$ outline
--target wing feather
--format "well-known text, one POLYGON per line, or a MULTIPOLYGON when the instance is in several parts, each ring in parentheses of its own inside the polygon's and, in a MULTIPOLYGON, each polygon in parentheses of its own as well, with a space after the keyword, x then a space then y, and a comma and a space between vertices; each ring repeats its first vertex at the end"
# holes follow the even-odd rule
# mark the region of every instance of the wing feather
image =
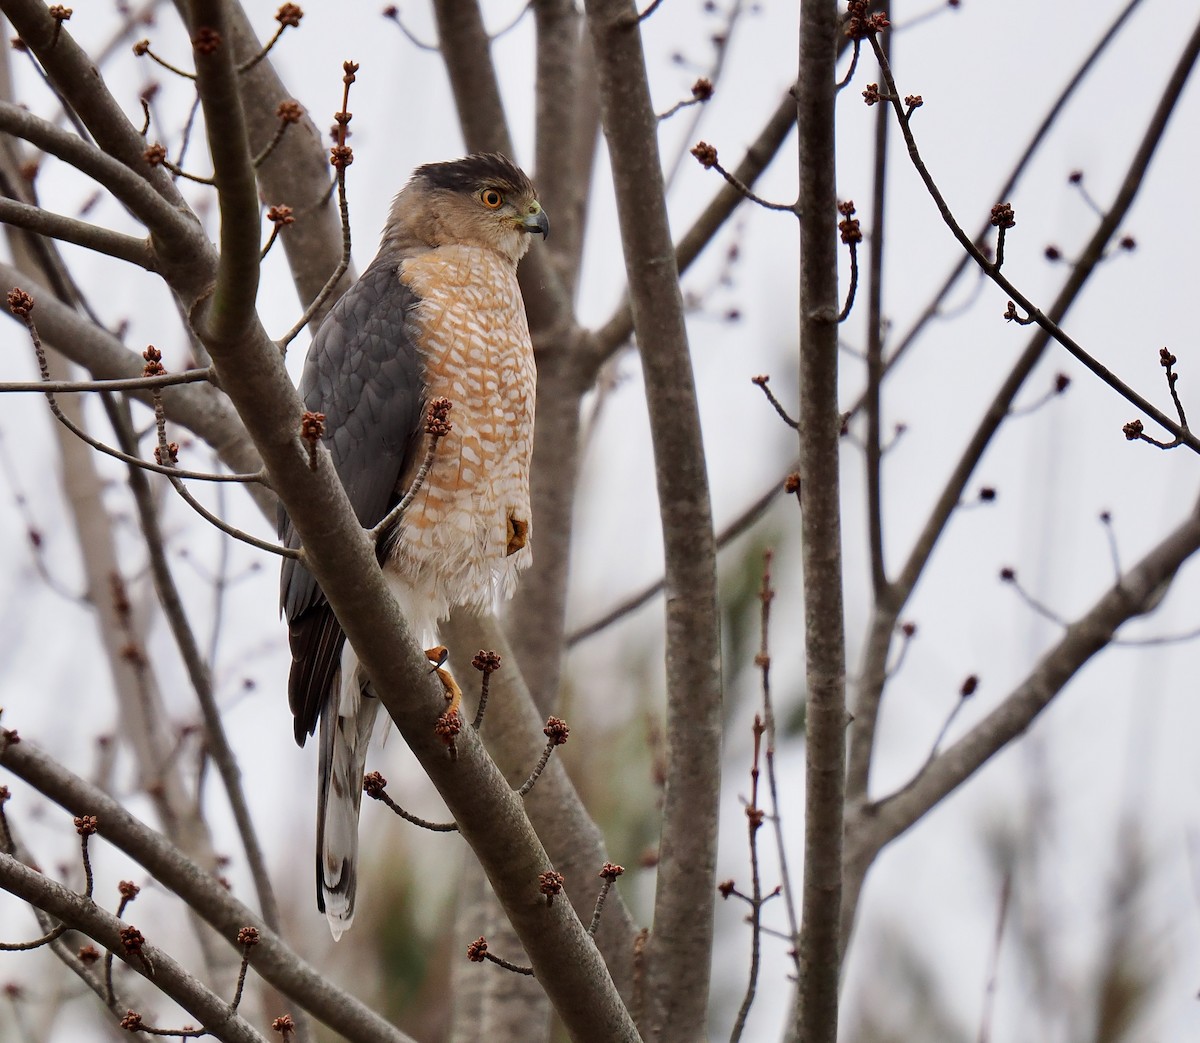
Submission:
MULTIPOLYGON (((325 414, 325 444, 359 521, 367 528, 378 523, 396 501, 396 486, 419 440, 425 395, 424 367, 418 346, 418 296, 400 281, 397 260, 375 262, 333 308, 315 335, 304 368, 299 390, 307 409, 325 414)), ((281 609, 288 621, 293 663, 289 678, 289 700, 295 719, 295 737, 300 746, 314 730, 338 667, 344 636, 313 575, 295 560, 286 559, 281 570, 281 609)), ((299 545, 289 519, 281 507, 278 524, 280 539, 288 546, 299 545)))

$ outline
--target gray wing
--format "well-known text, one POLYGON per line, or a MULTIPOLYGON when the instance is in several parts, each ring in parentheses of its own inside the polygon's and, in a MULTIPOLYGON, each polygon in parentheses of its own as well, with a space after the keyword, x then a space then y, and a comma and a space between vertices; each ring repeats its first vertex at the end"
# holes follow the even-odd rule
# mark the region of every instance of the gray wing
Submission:
MULTIPOLYGON (((334 307, 316 333, 305 363, 299 390, 307 409, 326 414, 324 443, 360 522, 367 528, 378 523, 397 500, 396 486, 420 436, 425 387, 414 311, 420 299, 399 280, 397 262, 374 263, 334 307)), ((345 638, 313 575, 295 560, 285 558, 281 573, 281 609, 288 621, 293 663, 289 678, 289 700, 295 719, 295 738, 300 745, 312 734, 336 675, 345 638)), ((290 547, 299 543, 281 506, 278 524, 280 539, 290 547)))

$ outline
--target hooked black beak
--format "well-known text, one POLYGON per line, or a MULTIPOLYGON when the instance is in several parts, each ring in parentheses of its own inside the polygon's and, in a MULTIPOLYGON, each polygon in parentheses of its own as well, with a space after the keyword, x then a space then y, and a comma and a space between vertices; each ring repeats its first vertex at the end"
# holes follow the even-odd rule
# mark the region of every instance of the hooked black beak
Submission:
POLYGON ((522 231, 531 234, 540 234, 544 241, 549 235, 549 221, 545 212, 539 207, 536 211, 526 214, 519 226, 522 231))

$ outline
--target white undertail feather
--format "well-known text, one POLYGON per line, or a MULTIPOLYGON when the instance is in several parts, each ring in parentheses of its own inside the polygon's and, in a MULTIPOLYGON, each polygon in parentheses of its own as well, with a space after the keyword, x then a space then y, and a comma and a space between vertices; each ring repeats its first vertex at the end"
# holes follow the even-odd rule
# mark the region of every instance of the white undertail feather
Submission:
MULTIPOLYGON (((339 697, 327 700, 320 721, 320 776, 318 802, 318 874, 325 914, 335 942, 351 925, 354 919, 358 864, 358 827, 367 752, 380 706, 379 699, 365 693, 366 677, 360 672, 358 657, 347 640, 344 646, 336 685, 339 697)), ((437 645, 435 610, 427 600, 421 599, 393 573, 384 575, 413 637, 422 649, 437 645)))
POLYGON ((357 878, 358 844, 358 824, 367 751, 379 706, 378 700, 364 694, 360 680, 357 655, 346 641, 337 680, 338 698, 326 700, 320 723, 320 777, 318 807, 318 873, 324 909, 335 942, 350 926, 354 918, 357 878))

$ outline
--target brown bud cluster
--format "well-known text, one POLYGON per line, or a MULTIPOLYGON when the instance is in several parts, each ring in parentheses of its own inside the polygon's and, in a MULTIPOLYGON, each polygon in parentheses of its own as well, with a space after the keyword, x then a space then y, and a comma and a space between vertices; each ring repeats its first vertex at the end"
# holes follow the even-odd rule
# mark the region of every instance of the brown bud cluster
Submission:
POLYGON ((147 39, 136 41, 132 48, 134 55, 140 57, 148 53, 150 49, 150 41, 147 39))
POLYGON ((387 780, 377 770, 364 775, 363 786, 364 792, 373 799, 379 799, 387 784, 387 780))
POLYGON ((600 877, 611 882, 624 873, 624 867, 610 862, 605 862, 599 874, 600 877))
POLYGON ((222 44, 222 38, 218 31, 210 27, 205 26, 199 28, 192 40, 193 49, 200 55, 210 55, 216 52, 222 44))
POLYGON ((121 881, 118 886, 118 890, 121 897, 127 901, 131 901, 137 897, 140 892, 140 888, 131 881, 121 881))
POLYGON ((34 306, 34 300, 32 296, 18 287, 14 287, 7 295, 7 301, 10 312, 15 316, 21 318, 28 318, 34 306))
POLYGON ((288 99, 279 103, 276 110, 276 115, 284 124, 294 124, 299 122, 303 118, 305 111, 302 105, 297 101, 293 99, 288 99))
POLYGON ((435 725, 435 733, 446 745, 451 745, 455 737, 462 731, 462 720, 459 713, 455 710, 446 712, 439 716, 435 725))
POLYGON ((1176 356, 1170 352, 1168 348, 1164 347, 1159 352, 1160 365, 1165 368, 1169 368, 1175 365, 1178 360, 1176 356))
POLYGON ((968 698, 976 692, 979 684, 979 678, 975 675, 969 675, 964 681, 960 689, 960 694, 963 699, 968 698))
POLYGON ((272 1030, 282 1035, 290 1035, 295 1029, 295 1022, 290 1014, 284 1014, 274 1019, 271 1024, 272 1030))
POLYGON ((838 224, 841 242, 845 244, 860 243, 863 239, 859 220, 853 216, 857 210, 852 200, 846 200, 838 205, 838 212, 844 216, 838 224))
POLYGON ((539 874, 539 891, 547 897, 547 904, 552 904, 553 898, 562 893, 563 887, 565 881, 563 875, 553 870, 549 870, 539 874))
POLYGON ((277 11, 275 17, 282 27, 298 27, 300 23, 304 13, 300 6, 292 3, 284 3, 277 11))
POLYGON ((449 418, 453 403, 448 398, 440 397, 431 400, 426 414, 425 433, 440 438, 449 434, 452 429, 452 423, 449 418))
POLYGON ((78 951, 77 955, 80 961, 87 966, 94 964, 100 959, 100 953, 94 945, 88 944, 81 947, 78 951))
POLYGON ((268 209, 267 216, 268 221, 277 226, 282 227, 294 223, 295 219, 292 208, 286 205, 281 204, 272 206, 268 209))
POLYGON ((130 955, 140 954, 145 943, 145 939, 141 932, 135 927, 131 926, 126 926, 121 929, 119 933, 123 948, 126 953, 130 955))
POLYGON ((305 411, 301 418, 301 437, 310 444, 314 444, 324 437, 326 414, 313 411, 305 411))
POLYGON ((467 949, 467 958, 472 962, 484 962, 488 949, 486 938, 481 936, 470 943, 467 949))
POLYGON ((882 12, 873 14, 868 13, 870 5, 868 0, 849 0, 848 7, 849 16, 846 23, 845 34, 852 39, 859 40, 873 36, 890 25, 887 14, 882 12))
POLYGON ((1136 440, 1142 437, 1144 429, 1142 421, 1136 419, 1124 425, 1122 429, 1126 438, 1131 441, 1136 440))
POLYGON ((349 146, 339 145, 331 147, 330 154, 330 161, 332 166, 341 171, 353 163, 353 150, 349 146))
POLYGON ((731 878, 720 883, 717 888, 719 893, 723 899, 727 899, 735 893, 736 889, 735 883, 731 878))
POLYGON ((702 77, 696 80, 691 89, 692 96, 697 101, 703 102, 709 100, 713 95, 714 91, 714 87, 710 79, 702 77))
POLYGON ((143 158, 149 165, 153 167, 161 165, 167 159, 167 150, 165 146, 160 143, 155 143, 148 146, 143 152, 143 158))
POLYGON ((126 1013, 122 1018, 120 1022, 120 1027, 127 1031, 133 1032, 140 1031, 142 1023, 142 1014, 127 1009, 126 1013))
POLYGON ((81 836, 90 836, 96 834, 98 827, 98 819, 94 816, 76 816, 73 821, 77 834, 81 836))
POLYGON ((865 104, 869 107, 879 103, 882 99, 879 89, 878 83, 870 83, 862 92, 865 104))
POLYGON ((48 13, 50 17, 60 24, 70 19, 73 13, 73 9, 62 5, 55 4, 48 7, 48 13))
POLYGON ((481 650, 472 658, 472 666, 477 670, 486 674, 490 674, 496 672, 500 667, 502 659, 499 653, 489 650, 481 650))
POLYGON ((1007 229, 1014 227, 1016 223, 1015 216, 1012 206, 1007 203, 997 203, 991 209, 990 220, 990 224, 995 227, 1007 229))
POLYGON ((238 944, 246 948, 252 947, 258 944, 260 938, 258 930, 251 926, 247 926, 240 929, 237 936, 238 944))
POLYGON ((923 97, 918 94, 914 95, 909 95, 905 96, 904 101, 905 105, 910 111, 923 106, 923 97))
POLYGON ((161 466, 167 467, 176 466, 178 462, 179 443, 172 441, 163 446, 156 446, 154 452, 156 462, 161 466))
POLYGON ((569 736, 569 728, 566 722, 556 716, 552 716, 547 719, 543 732, 554 745, 560 745, 565 744, 569 736))
POLYGON ((142 354, 145 364, 143 368, 143 376, 149 377, 165 375, 167 371, 163 365, 161 352, 154 345, 148 345, 147 349, 142 354))
POLYGON ((718 153, 715 147, 701 140, 689 151, 705 169, 710 169, 717 165, 718 161, 718 153))

